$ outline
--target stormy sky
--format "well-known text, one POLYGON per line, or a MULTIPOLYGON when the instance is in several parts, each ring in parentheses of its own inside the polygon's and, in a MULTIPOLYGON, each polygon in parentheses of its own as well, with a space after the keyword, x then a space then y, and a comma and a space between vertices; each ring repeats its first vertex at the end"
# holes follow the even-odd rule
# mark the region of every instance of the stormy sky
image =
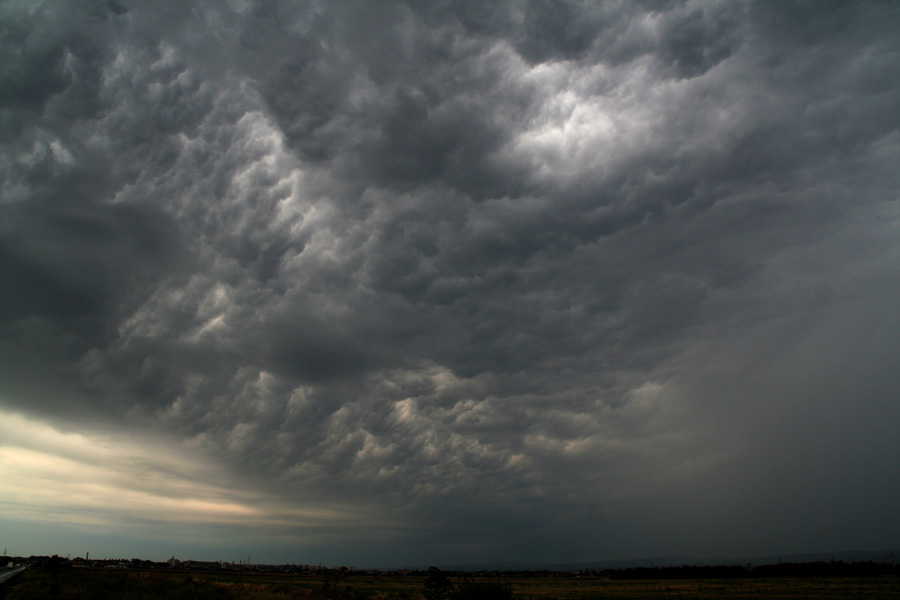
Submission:
POLYGON ((0 13, 0 540, 10 553, 205 559, 394 566, 509 560, 553 562, 659 556, 734 556, 899 547, 900 524, 900 4, 894 2, 394 1, 74 2, 3 0, 0 13))

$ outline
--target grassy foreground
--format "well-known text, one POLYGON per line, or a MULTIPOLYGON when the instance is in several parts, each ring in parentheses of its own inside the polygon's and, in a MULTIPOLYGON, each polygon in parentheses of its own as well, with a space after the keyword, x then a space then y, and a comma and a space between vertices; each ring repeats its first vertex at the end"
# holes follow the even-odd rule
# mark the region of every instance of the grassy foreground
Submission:
MULTIPOLYGON (((129 571, 65 568, 53 571, 35 567, 28 570, 0 593, 2 600, 102 600, 114 598, 118 600, 207 600, 422 600, 424 578, 353 576, 338 580, 317 576, 299 576, 172 571, 129 571)), ((860 598, 894 600, 900 597, 900 577, 848 578, 785 578, 730 580, 709 580, 610 581, 604 578, 552 578, 519 578, 502 580, 512 585, 515 600, 585 600, 589 599, 630 600, 651 598, 712 599, 732 598, 741 599, 860 598)))

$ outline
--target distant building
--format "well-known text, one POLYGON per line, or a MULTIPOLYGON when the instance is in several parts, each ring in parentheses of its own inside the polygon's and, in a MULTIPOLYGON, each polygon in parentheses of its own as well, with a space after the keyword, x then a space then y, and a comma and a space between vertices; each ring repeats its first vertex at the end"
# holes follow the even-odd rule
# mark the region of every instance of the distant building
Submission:
POLYGON ((222 568, 221 562, 199 561, 194 561, 184 561, 181 566, 188 569, 209 570, 218 570, 222 568))

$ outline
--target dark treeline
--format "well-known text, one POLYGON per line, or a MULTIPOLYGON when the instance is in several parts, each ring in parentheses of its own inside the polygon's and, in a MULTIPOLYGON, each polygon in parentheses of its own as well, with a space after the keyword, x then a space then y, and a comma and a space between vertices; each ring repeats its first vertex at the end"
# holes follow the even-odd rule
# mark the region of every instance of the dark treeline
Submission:
POLYGON ((693 566, 641 567, 605 570, 596 574, 618 580, 667 579, 718 579, 784 577, 855 577, 900 576, 900 566, 894 563, 826 561, 802 563, 783 563, 754 566, 747 565, 693 566))
POLYGON ((44 556, 20 557, 0 556, 0 569, 7 566, 29 565, 52 569, 85 566, 100 568, 154 569, 188 571, 232 571, 321 576, 346 581, 359 577, 420 577, 432 579, 439 574, 443 579, 466 580, 470 579, 489 580, 528 578, 565 578, 576 577, 621 580, 709 579, 769 578, 784 577, 900 577, 900 565, 891 560, 883 562, 867 561, 844 562, 839 560, 810 562, 789 562, 755 565, 693 565, 596 569, 581 569, 577 571, 557 570, 497 570, 475 571, 442 570, 432 567, 427 570, 361 570, 345 567, 330 568, 321 566, 295 565, 241 565, 237 567, 228 563, 201 563, 176 561, 178 565, 134 559, 128 560, 100 560, 87 562, 83 559, 72 560, 54 555, 50 557, 44 556))

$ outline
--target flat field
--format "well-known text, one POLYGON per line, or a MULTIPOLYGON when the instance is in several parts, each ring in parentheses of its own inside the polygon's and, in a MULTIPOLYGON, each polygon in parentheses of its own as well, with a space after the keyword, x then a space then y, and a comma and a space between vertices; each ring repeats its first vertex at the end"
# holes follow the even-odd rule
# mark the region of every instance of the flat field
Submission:
MULTIPOLYGON (((190 600, 422 600, 424 578, 412 576, 349 576, 339 579, 308 575, 294 576, 277 574, 89 569, 63 569, 49 571, 33 568, 23 573, 19 580, 0 591, 2 600, 104 600, 108 598, 127 600, 183 599, 190 600)), ((582 600, 593 599, 626 600, 666 598, 695 599, 792 599, 811 598, 832 599, 859 598, 893 600, 900 598, 900 577, 858 578, 796 578, 697 580, 633 580, 615 581, 599 578, 554 577, 494 579, 512 584, 515 600, 582 600)))

